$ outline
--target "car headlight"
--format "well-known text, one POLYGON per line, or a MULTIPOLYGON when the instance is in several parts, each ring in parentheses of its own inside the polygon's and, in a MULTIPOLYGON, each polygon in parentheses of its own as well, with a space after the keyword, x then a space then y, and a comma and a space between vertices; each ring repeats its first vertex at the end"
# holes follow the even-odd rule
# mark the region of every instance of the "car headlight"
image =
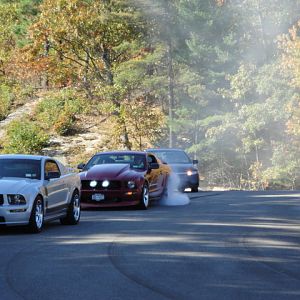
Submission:
POLYGON ((134 186, 136 186, 134 181, 128 181, 127 185, 128 183, 128 188, 132 189, 136 187, 134 186))
POLYGON ((187 170, 186 175, 187 173, 187 177, 188 176, 196 175, 198 173, 197 170, 187 170))
POLYGON ((107 180, 104 180, 102 183, 102 187, 107 188, 110 184, 111 183, 107 180))
POLYGON ((19 194, 9 194, 7 195, 8 201, 8 203, 11 205, 22 205, 26 204, 26 200, 25 200, 24 196, 23 196, 19 194))
POLYGON ((90 187, 95 188, 97 185, 97 181, 94 180, 90 182, 90 187))

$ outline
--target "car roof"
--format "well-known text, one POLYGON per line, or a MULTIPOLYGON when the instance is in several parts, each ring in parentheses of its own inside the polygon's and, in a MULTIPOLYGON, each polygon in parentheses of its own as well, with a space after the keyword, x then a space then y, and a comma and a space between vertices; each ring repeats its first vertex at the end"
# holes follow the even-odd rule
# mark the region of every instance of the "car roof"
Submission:
POLYGON ((27 159, 36 160, 49 159, 53 159, 49 157, 48 156, 38 155, 33 155, 17 154, 3 154, 5 155, 0 155, 0 159, 27 159))
POLYGON ((107 154, 141 154, 145 155, 146 153, 143 151, 139 151, 123 150, 117 150, 115 151, 106 151, 97 153, 94 155, 107 154))
POLYGON ((149 148, 151 149, 146 149, 147 152, 156 152, 163 151, 167 151, 174 152, 172 151, 186 152, 182 149, 176 148, 149 148))

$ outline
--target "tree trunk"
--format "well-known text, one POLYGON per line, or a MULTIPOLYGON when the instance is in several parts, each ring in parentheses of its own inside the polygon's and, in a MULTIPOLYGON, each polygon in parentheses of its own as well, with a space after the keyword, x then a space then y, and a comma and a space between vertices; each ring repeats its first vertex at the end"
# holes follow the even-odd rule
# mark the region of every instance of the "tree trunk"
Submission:
MULTIPOLYGON (((44 73, 42 76, 41 80, 41 84, 43 89, 48 89, 49 85, 48 73, 46 69, 44 73)), ((50 49, 50 43, 48 39, 46 39, 44 45, 44 57, 48 57, 50 49)))
POLYGON ((86 54, 85 64, 83 80, 83 85, 87 93, 87 95, 89 99, 93 99, 93 96, 88 79, 89 66, 90 62, 89 56, 90 55, 86 54))
POLYGON ((170 40, 168 42, 168 87, 169 117, 169 146, 171 149, 174 145, 174 130, 173 128, 174 112, 175 101, 174 96, 174 80, 173 59, 173 53, 172 44, 170 40))
MULTIPOLYGON (((125 149, 130 151, 132 147, 130 142, 129 139, 128 133, 125 120, 122 117, 120 112, 121 104, 119 100, 117 100, 117 96, 113 98, 112 102, 116 105, 117 109, 116 115, 118 119, 118 123, 121 129, 120 141, 125 149)), ((110 86, 114 86, 114 79, 113 74, 111 70, 111 60, 109 52, 109 50, 103 46, 102 47, 102 52, 103 50, 102 59, 105 65, 106 72, 107 78, 107 82, 110 86)))
POLYGON ((268 54, 267 43, 267 39, 264 27, 263 21, 263 17, 261 11, 261 4, 260 0, 257 0, 256 4, 257 6, 257 11, 259 20, 260 30, 262 42, 263 49, 264 51, 263 56, 263 62, 267 62, 265 61, 267 60, 269 55, 268 54))

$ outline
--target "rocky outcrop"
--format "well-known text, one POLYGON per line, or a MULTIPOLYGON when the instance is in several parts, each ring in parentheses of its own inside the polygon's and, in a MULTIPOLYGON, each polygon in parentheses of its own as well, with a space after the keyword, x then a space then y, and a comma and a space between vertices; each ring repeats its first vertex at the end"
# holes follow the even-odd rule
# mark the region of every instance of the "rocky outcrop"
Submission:
MULTIPOLYGON (((96 152, 103 148, 103 146, 105 131, 109 130, 106 125, 106 119, 95 115, 96 116, 82 116, 76 123, 76 129, 71 135, 65 136, 61 136, 52 134, 50 137, 50 142, 48 147, 43 150, 43 154, 59 159, 62 162, 66 164, 72 164, 82 157, 83 160, 85 160, 96 152)), ((18 108, 5 119, 0 122, 0 140, 4 138, 5 134, 5 127, 15 120, 20 120, 28 115, 33 114, 35 107, 42 98, 38 98, 29 102, 18 108)))
POLYGON ((1 121, 0 122, 0 140, 4 137, 5 133, 5 127, 11 123, 9 122, 11 122, 15 120, 19 120, 26 115, 28 115, 32 114, 38 102, 41 101, 41 98, 36 98, 19 107, 14 111, 7 116, 7 118, 1 121))

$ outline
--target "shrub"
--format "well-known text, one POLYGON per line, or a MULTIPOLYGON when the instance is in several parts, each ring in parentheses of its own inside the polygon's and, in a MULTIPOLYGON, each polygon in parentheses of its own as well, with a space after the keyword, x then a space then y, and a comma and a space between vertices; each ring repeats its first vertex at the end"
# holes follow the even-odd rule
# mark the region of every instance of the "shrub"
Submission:
POLYGON ((56 132, 61 135, 67 135, 73 128, 75 120, 75 116, 70 112, 66 111, 66 112, 61 113, 56 120, 55 124, 54 122, 54 127, 53 127, 55 131, 56 132))
POLYGON ((41 150, 47 145, 49 140, 49 136, 45 133, 43 131, 38 125, 32 122, 28 121, 13 121, 8 125, 6 133, 6 137, 4 143, 4 153, 11 153, 32 154, 36 154, 41 153, 41 150))
POLYGON ((62 135, 66 135, 73 129, 75 121, 75 115, 83 111, 84 109, 83 100, 74 91, 70 90, 64 90, 58 93, 53 93, 49 95, 41 102, 39 104, 36 111, 36 117, 39 122, 43 125, 44 129, 53 129, 57 133, 62 135))
POLYGON ((0 85, 0 121, 6 118, 7 114, 8 115, 11 104, 11 96, 10 91, 8 87, 4 85, 0 85))

